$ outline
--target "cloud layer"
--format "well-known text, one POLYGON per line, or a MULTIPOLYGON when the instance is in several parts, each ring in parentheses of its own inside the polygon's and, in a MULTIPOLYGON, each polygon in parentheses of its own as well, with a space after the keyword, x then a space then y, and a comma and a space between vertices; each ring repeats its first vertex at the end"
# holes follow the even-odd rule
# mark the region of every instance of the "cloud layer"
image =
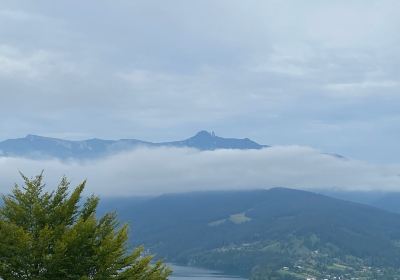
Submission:
POLYGON ((128 153, 124 153, 100 160, 81 162, 63 162, 56 160, 49 160, 41 161, 16 158, 0 158, 0 192, 9 192, 15 182, 20 182, 17 169, 29 176, 37 174, 44 168, 49 189, 54 187, 61 176, 66 175, 75 185, 84 179, 88 179, 88 192, 108 196, 130 196, 206 190, 225 190, 254 189, 276 187, 286 187, 306 189, 373 190, 400 191, 400 166, 386 165, 374 165, 359 161, 343 159, 330 155, 322 154, 318 151, 307 147, 295 146, 282 146, 258 150, 226 150, 206 151, 178 148, 137 149, 128 153))

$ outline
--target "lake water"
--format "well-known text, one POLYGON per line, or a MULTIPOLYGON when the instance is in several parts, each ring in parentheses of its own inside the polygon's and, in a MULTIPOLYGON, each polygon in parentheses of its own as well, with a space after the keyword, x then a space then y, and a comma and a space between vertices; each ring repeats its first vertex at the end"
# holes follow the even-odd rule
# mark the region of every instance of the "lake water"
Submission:
POLYGON ((215 271, 199 268, 173 265, 169 264, 169 265, 173 270, 173 275, 168 279, 173 280, 246 280, 246 279, 238 277, 226 275, 223 274, 215 271))

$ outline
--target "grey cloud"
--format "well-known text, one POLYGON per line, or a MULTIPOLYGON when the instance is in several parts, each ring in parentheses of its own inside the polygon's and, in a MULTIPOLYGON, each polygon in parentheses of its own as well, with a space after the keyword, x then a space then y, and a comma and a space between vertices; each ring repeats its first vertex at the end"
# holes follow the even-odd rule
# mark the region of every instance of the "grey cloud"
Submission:
POLYGON ((400 165, 375 165, 360 161, 339 159, 333 156, 322 154, 318 151, 307 147, 295 146, 280 146, 261 150, 222 150, 201 152, 196 150, 175 148, 139 149, 97 161, 75 162, 61 162, 56 160, 38 161, 15 158, 0 158, 0 164, 1 192, 8 192, 13 183, 20 181, 16 170, 20 170, 29 175, 34 175, 44 168, 49 187, 55 185, 60 176, 66 175, 75 183, 88 178, 88 193, 94 193, 106 196, 158 194, 173 192, 183 192, 201 190, 222 190, 267 188, 279 186, 307 189, 314 188, 322 189, 361 190, 382 190, 399 191, 400 179, 399 175, 400 165))

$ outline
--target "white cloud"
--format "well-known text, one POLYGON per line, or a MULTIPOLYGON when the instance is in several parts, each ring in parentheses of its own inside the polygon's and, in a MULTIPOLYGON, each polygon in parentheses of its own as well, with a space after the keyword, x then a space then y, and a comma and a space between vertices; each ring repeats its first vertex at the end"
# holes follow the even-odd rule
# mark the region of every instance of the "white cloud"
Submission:
POLYGON ((339 159, 333 156, 322 154, 318 151, 307 147, 293 146, 282 146, 259 150, 232 150, 200 151, 189 149, 173 148, 139 149, 97 161, 77 162, 62 162, 55 160, 39 161, 16 158, 0 158, 0 180, 2 192, 8 192, 15 181, 19 182, 17 170, 21 170, 28 175, 34 175, 44 168, 49 187, 54 185, 64 173, 75 183, 88 178, 88 192, 107 196, 155 194, 173 192, 183 192, 199 190, 225 190, 267 188, 280 186, 285 187, 308 189, 328 189, 332 188, 346 190, 390 190, 399 191, 400 181, 399 173, 400 166, 386 165, 375 165, 360 161, 339 159))

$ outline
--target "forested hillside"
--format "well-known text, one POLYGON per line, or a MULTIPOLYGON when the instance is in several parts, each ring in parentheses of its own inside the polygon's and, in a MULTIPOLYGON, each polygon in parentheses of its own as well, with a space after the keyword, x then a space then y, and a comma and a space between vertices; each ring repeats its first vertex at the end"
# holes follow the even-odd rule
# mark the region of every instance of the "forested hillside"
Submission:
MULTIPOLYGON (((279 274, 282 268, 296 270, 295 274, 302 275, 306 273, 297 267, 320 273, 344 275, 349 267, 360 271, 368 267, 389 270, 400 262, 400 251, 398 246, 400 238, 400 216, 365 205, 340 200, 308 192, 281 188, 268 190, 233 192, 211 192, 163 195, 159 197, 138 200, 128 203, 128 199, 118 207, 114 205, 121 214, 121 218, 131 224, 135 244, 144 244, 154 252, 172 262, 209 267, 248 276, 279 274)), ((107 207, 113 207, 113 203, 109 203, 107 207)))

